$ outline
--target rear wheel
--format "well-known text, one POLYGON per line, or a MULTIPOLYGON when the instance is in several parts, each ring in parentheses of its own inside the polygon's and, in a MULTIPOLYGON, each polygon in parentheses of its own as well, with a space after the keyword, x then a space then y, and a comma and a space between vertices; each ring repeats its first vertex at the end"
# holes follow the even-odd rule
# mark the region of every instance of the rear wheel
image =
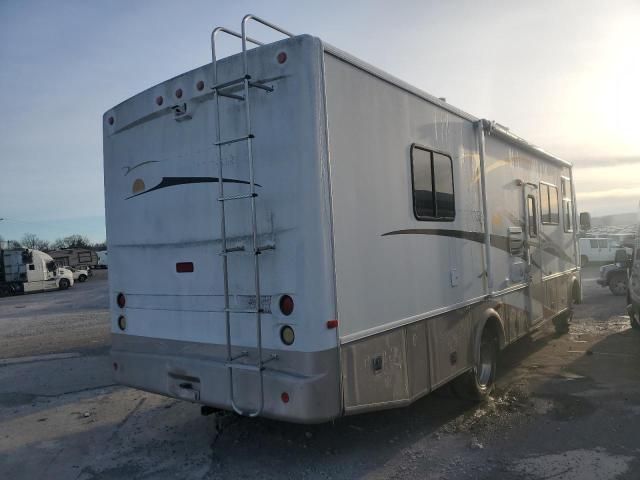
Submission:
POLYGON ((59 281, 59 289, 61 290, 65 290, 69 288, 70 284, 69 280, 64 278, 59 281))
POLYGON ((487 398, 493 389, 495 381, 499 345, 497 337, 492 328, 485 328, 482 335, 479 348, 479 357, 476 364, 473 368, 454 380, 452 386, 456 394, 461 398, 476 401, 481 401, 487 398))
POLYGON ((609 281, 609 288, 613 295, 620 296, 625 295, 627 291, 628 280, 626 275, 622 273, 617 273, 612 275, 609 281))
POLYGON ((81 275, 80 275, 78 279, 80 281, 78 282, 83 282, 87 280, 87 276, 83 274, 81 275))

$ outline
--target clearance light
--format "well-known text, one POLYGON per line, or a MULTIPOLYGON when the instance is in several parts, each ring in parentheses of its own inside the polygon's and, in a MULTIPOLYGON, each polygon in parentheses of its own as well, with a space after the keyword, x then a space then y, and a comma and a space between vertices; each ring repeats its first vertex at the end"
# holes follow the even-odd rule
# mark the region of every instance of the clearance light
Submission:
POLYGON ((196 87, 198 91, 202 91, 204 88, 204 81, 201 80, 197 82, 196 87))
POLYGON ((338 320, 337 320, 333 319, 335 320, 328 320, 326 324, 328 329, 334 329, 338 327, 338 320))
POLYGON ((118 319, 118 327, 123 331, 126 329, 127 323, 125 316, 121 315, 118 319))
POLYGON ((190 273, 194 271, 194 266, 193 262, 180 262, 176 263, 176 272, 181 273, 190 273))
POLYGON ((114 118, 113 116, 109 116, 107 121, 109 125, 113 125, 114 123, 114 118))
POLYGON ((119 293, 117 296, 117 303, 120 308, 124 308, 126 304, 126 299, 124 294, 123 293, 119 293))
POLYGON ((282 392, 281 397, 282 402, 286 404, 287 403, 289 402, 290 398, 288 393, 286 392, 282 392))
POLYGON ((178 88, 175 92, 176 99, 177 98, 181 98, 183 94, 183 90, 180 88, 178 88))
POLYGON ((279 54, 278 52, 277 59, 278 63, 281 64, 285 63, 287 59, 287 54, 284 52, 280 52, 279 54))
POLYGON ((160 106, 163 104, 163 100, 164 101, 162 96, 158 96, 155 101, 158 106, 160 106))
POLYGON ((280 335, 282 342, 286 345, 290 345, 294 343, 295 338, 295 334, 293 329, 289 326, 283 326, 280 331, 280 335))
POLYGON ((293 312, 294 306, 294 302, 292 298, 288 295, 284 295, 280 298, 279 305, 280 309, 283 315, 288 316, 293 312))

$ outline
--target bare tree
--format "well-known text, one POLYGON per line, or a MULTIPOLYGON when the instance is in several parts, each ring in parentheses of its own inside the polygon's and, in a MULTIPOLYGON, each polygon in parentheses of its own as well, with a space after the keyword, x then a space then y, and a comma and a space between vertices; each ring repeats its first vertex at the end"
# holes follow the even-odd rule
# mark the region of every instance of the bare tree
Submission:
POLYGON ((10 249, 22 248, 22 246, 20 242, 15 240, 8 240, 7 242, 9 250, 10 249))
POLYGON ((80 248, 88 248, 91 246, 91 242, 87 236, 78 234, 74 234, 63 238, 56 239, 51 245, 52 248, 57 249, 80 248))
POLYGON ((25 248, 40 250, 47 250, 49 247, 49 242, 40 238, 36 234, 30 233, 25 233, 22 238, 21 241, 22 246, 25 248))

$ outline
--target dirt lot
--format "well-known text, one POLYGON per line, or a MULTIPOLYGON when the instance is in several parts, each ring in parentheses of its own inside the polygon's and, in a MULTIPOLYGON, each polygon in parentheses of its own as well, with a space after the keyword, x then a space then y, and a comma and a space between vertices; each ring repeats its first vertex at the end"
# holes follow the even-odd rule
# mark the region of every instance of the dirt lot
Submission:
POLYGON ((103 273, 69 291, 0 299, 0 478, 94 479, 333 478, 519 479, 640 479, 640 333, 630 330, 624 312, 624 300, 595 285, 596 267, 584 271, 585 302, 578 306, 570 334, 558 337, 547 328, 507 349, 501 359, 498 388, 491 402, 475 406, 455 399, 444 389, 426 397, 410 407, 345 418, 325 425, 305 426, 231 416, 220 419, 200 416, 198 406, 112 385, 108 355, 108 327, 106 283, 103 273))

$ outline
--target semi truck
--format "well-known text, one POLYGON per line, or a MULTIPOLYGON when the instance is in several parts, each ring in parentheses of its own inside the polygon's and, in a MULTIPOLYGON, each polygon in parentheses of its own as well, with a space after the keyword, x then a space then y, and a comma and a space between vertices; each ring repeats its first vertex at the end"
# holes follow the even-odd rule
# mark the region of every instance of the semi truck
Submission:
POLYGON ((64 268, 58 267, 51 256, 38 250, 20 248, 14 249, 0 250, 0 297, 28 293, 59 289, 64 290, 72 286, 74 282, 72 273, 64 268))
POLYGON ((250 14, 243 19, 240 33, 223 27, 212 31, 212 62, 156 85, 106 111, 103 117, 104 163, 113 367, 118 383, 238 413, 304 423, 323 422, 345 415, 407 405, 449 381, 463 397, 482 401, 493 389, 500 350, 550 321, 559 332, 567 332, 573 304, 582 300, 574 182, 571 164, 533 145, 496 122, 475 117, 312 36, 294 34, 250 14), (266 45, 246 35, 254 21, 275 29, 286 38, 266 45), (216 42, 222 34, 241 39, 242 52, 218 60, 216 42))

